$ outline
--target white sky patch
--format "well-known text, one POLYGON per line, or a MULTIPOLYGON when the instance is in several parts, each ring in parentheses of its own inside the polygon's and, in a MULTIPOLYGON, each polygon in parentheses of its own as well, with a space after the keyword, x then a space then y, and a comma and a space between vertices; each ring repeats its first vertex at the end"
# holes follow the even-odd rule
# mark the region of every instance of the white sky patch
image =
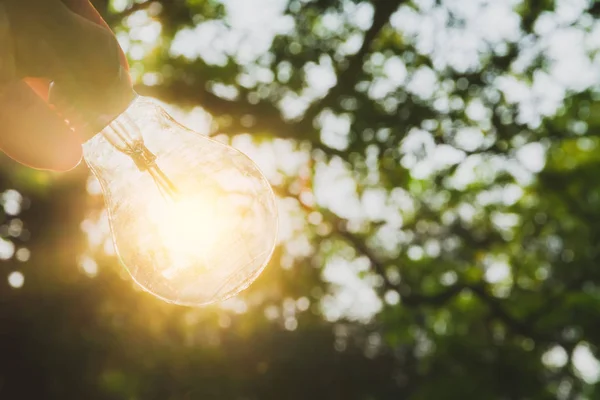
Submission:
POLYGON ((546 47, 545 55, 550 62, 549 74, 554 78, 556 82, 567 89, 577 92, 584 90, 591 85, 597 82, 600 77, 600 73, 598 71, 599 65, 593 62, 586 50, 585 45, 585 38, 587 34, 580 28, 570 27, 557 30, 548 34, 544 37, 543 42, 546 47))
POLYGON ((125 10, 130 4, 130 0, 112 0, 110 4, 111 4, 112 9, 116 12, 121 12, 125 10))
POLYGON ((227 63, 228 53, 232 51, 236 43, 229 36, 230 42, 225 41, 229 31, 222 21, 208 21, 197 25, 194 29, 187 28, 183 29, 176 33, 171 46, 171 55, 176 56, 182 56, 188 59, 193 60, 199 57, 203 59, 207 64, 223 66, 227 63))
POLYGON ((407 241, 407 235, 402 232, 399 228, 402 223, 402 217, 399 212, 394 213, 400 222, 397 224, 387 223, 381 226, 375 233, 372 239, 377 248, 382 254, 391 258, 397 257, 402 249, 402 247, 407 241))
POLYGON ((536 127, 540 124, 542 117, 553 116, 563 103, 566 92, 566 88, 558 83, 556 79, 542 71, 535 71, 533 78, 533 84, 529 85, 512 76, 504 76, 497 79, 497 84, 499 88, 503 93, 508 103, 519 104, 519 114, 516 122, 527 124, 532 127, 536 127))
POLYGON ((385 78, 380 78, 378 77, 373 79, 370 85, 368 93, 370 99, 375 100, 381 100, 385 98, 389 94, 393 92, 395 88, 391 81, 385 78))
POLYGON ((211 82, 209 85, 209 90, 218 97, 232 101, 237 99, 239 95, 239 91, 237 87, 232 85, 227 85, 220 83, 215 82, 211 82))
POLYGON ((497 259, 485 263, 485 278, 488 283, 495 284, 505 282, 511 278, 511 272, 509 264, 505 261, 497 259))
POLYGON ((337 77, 333 68, 331 59, 327 56, 322 56, 319 60, 319 64, 317 64, 310 62, 304 67, 307 80, 307 87, 304 91, 303 94, 313 99, 324 96, 337 82, 337 77))
POLYGON ((258 144, 253 141, 252 135, 246 134, 234 136, 231 145, 241 151, 255 162, 256 162, 263 173, 272 183, 278 183, 284 176, 292 176, 298 173, 300 169, 308 165, 310 156, 306 151, 297 149, 295 141, 284 139, 276 139, 271 142, 263 142, 258 144))
POLYGON ((511 206, 521 199, 524 193, 523 189, 519 186, 515 184, 509 184, 504 186, 502 192, 502 200, 505 206, 511 206))
POLYGON ((369 267, 369 261, 365 258, 360 258, 350 261, 344 259, 339 257, 334 257, 327 262, 322 274, 324 280, 332 284, 332 292, 324 297, 321 302, 321 309, 326 319, 330 321, 335 321, 343 318, 363 322, 367 322, 373 318, 382 308, 382 301, 369 283, 367 279, 362 278, 357 274, 367 271, 369 267))
POLYGON ((278 109, 279 108, 284 118, 288 120, 293 120, 298 118, 302 116, 307 110, 311 103, 311 99, 306 96, 300 96, 290 91, 284 95, 278 105, 278 109))
POLYGON ((344 22, 342 18, 338 13, 330 12, 326 12, 323 16, 321 20, 321 27, 327 31, 333 33, 340 31, 343 26, 344 22))
POLYGON ((502 169, 510 174, 515 180, 519 185, 524 186, 531 185, 534 181, 535 175, 532 171, 525 167, 522 163, 517 160, 511 159, 507 159, 504 164, 502 169))
POLYGON ((350 219, 362 218, 362 208, 357 193, 357 183, 344 163, 340 159, 336 158, 327 164, 317 164, 314 179, 314 188, 315 198, 318 204, 330 210, 343 218, 350 219))
POLYGON ((419 53, 431 56, 434 66, 440 70, 449 67, 462 72, 480 67, 480 56, 488 53, 501 44, 516 41, 520 35, 520 18, 514 9, 521 1, 507 0, 473 0, 468 2, 453 0, 441 1, 443 7, 433 7, 431 2, 424 6, 418 11, 403 5, 392 17, 391 22, 393 27, 404 34, 415 43, 415 47, 419 53), (450 20, 449 11, 457 19, 461 21, 461 28, 447 27, 450 20))
POLYGON ((387 220, 387 216, 391 213, 397 212, 397 210, 388 206, 388 196, 386 191, 382 188, 369 188, 363 192, 361 200, 366 217, 373 221, 382 220, 387 220))
POLYGON ((591 26, 589 35, 586 36, 585 41, 585 46, 588 51, 592 51, 596 50, 600 48, 600 21, 594 21, 591 26))
MULTIPOLYGON (((127 34, 118 34, 118 41, 122 48, 132 60, 138 61, 142 60, 146 57, 162 43, 162 26, 160 22, 152 19, 146 9, 135 12, 125 19, 124 24, 129 28, 127 34)), ((134 80, 139 80, 141 77, 141 72, 136 64, 132 64, 130 72, 134 80)))
POLYGON ((510 264, 504 255, 489 255, 484 258, 483 264, 484 268, 484 280, 491 284, 492 294, 497 297, 508 297, 513 286, 513 276, 510 264))
POLYGON ((306 234, 302 231, 298 231, 298 233, 283 243, 285 254, 294 258, 301 258, 310 256, 312 254, 313 248, 306 234))
MULTIPOLYGON (((538 37, 523 37, 520 28, 520 17, 515 11, 521 0, 474 0, 467 2, 456 0, 444 0, 439 7, 425 1, 417 10, 404 5, 391 17, 392 26, 414 43, 418 52, 431 57, 435 70, 441 70, 450 67, 460 72, 480 69, 482 56, 491 52, 503 51, 507 44, 519 41, 520 55, 512 67, 515 74, 523 73, 540 53, 545 58, 547 66, 544 71, 536 71, 531 84, 517 76, 505 75, 498 79, 497 84, 506 97, 508 102, 519 106, 519 116, 517 121, 536 128, 543 117, 554 115, 569 92, 581 92, 600 80, 600 57, 591 58, 590 53, 600 50, 600 41, 597 34, 600 27, 593 27, 590 32, 586 30, 591 23, 585 22, 583 11, 590 5, 584 0, 557 0, 557 12, 542 14, 534 26, 538 37), (449 27, 450 14, 460 22, 460 27, 449 27)), ((414 75, 408 89, 423 99, 430 99, 432 83, 427 84, 419 74, 414 75)), ((383 86, 377 83, 371 93, 373 98, 381 97, 385 91, 383 86)))
POLYGON ((465 153, 449 145, 436 145, 431 134, 424 130, 416 129, 412 129, 401 143, 400 149, 403 154, 401 161, 402 166, 409 169, 412 176, 418 179, 425 179, 439 171, 461 162, 465 159, 465 153))
POLYGON ((546 351, 542 356, 542 361, 547 367, 556 368, 561 368, 567 363, 568 359, 568 354, 562 346, 557 345, 546 351))
POLYGON ((283 252, 280 262, 280 266, 286 270, 292 267, 296 258, 309 256, 313 253, 314 249, 306 233, 309 228, 306 215, 296 200, 288 197, 277 200, 277 205, 279 217, 278 243, 282 246, 283 252))
POLYGON ((506 172, 512 175, 519 185, 525 186, 533 183, 534 174, 520 163, 512 158, 502 155, 493 155, 473 154, 465 158, 458 166, 454 174, 449 178, 448 182, 450 186, 458 190, 464 190, 469 185, 476 182, 482 182, 491 184, 497 175, 502 172, 506 172))
MULTIPOLYGON (((310 105, 311 103, 327 94, 331 88, 335 86, 337 82, 337 76, 334 70, 331 58, 325 55, 320 57, 319 63, 309 62, 304 67, 304 71, 306 75, 306 85, 299 94, 290 91, 283 96, 278 105, 279 108, 285 118, 291 120, 301 117, 310 105)), ((342 143, 339 138, 334 139, 333 148, 338 148, 342 143)))
POLYGON ((575 371, 579 377, 581 377, 587 384, 595 384, 600 378, 600 363, 591 351, 587 343, 579 343, 573 352, 572 360, 575 371))
POLYGON ((191 29, 184 29, 176 34, 171 47, 171 53, 176 56, 181 55, 191 59, 201 57, 205 62, 215 65, 224 65, 229 55, 234 56, 241 65, 253 62, 260 56, 266 53, 270 47, 273 39, 277 34, 290 32, 294 26, 293 18, 282 14, 288 1, 282 0, 254 0, 250 2, 245 0, 223 0, 226 10, 226 16, 225 21, 206 21, 191 29))
POLYGON ((404 63, 401 58, 397 56, 394 56, 387 59, 384 64, 384 72, 386 76, 391 83, 397 87, 403 84, 407 77, 407 69, 404 63))
POLYGON ((517 150, 516 155, 517 160, 526 168, 530 171, 535 173, 539 172, 544 168, 546 161, 546 150, 541 143, 530 143, 523 146, 517 150))
POLYGON ((505 231, 509 231, 517 226, 521 221, 521 220, 518 214, 510 213, 505 213, 497 211, 493 211, 491 217, 491 219, 494 225, 500 230, 505 231))
POLYGON ((480 99, 477 98, 470 101, 465 110, 468 117, 473 121, 482 121, 486 119, 489 119, 491 112, 483 103, 480 99))
POLYGON ((348 20, 352 22, 355 26, 364 31, 370 28, 372 24, 374 14, 374 10, 372 4, 365 2, 361 2, 357 4, 354 4, 350 2, 344 2, 344 7, 348 20))
POLYGON ((532 85, 526 84, 518 77, 506 75, 500 78, 497 83, 509 102, 519 105, 519 122, 537 126, 541 118, 554 115, 563 102, 566 95, 571 92, 581 92, 600 81, 600 58, 596 56, 592 59, 592 54, 600 49, 597 24, 587 22, 582 12, 590 5, 584 0, 561 0, 556 2, 556 12, 541 14, 534 26, 537 37, 530 36, 522 38, 520 42, 520 55, 511 68, 517 74, 522 74, 540 55, 545 61, 545 71, 535 71, 532 85))
POLYGON ((498 205, 511 206, 521 199, 524 192, 522 188, 515 184, 508 184, 504 186, 497 186, 489 190, 480 191, 476 197, 476 201, 479 206, 486 207, 494 204, 498 205))
POLYGON ((435 143, 432 136, 430 132, 424 130, 413 128, 408 133, 401 143, 401 151, 406 154, 425 155, 431 151, 435 148, 435 143))
POLYGON ((162 25, 157 21, 148 20, 139 26, 135 26, 130 29, 128 36, 130 40, 139 41, 149 44, 155 44, 160 38, 162 31, 162 25))
POLYGON ((341 56, 347 56, 355 54, 359 51, 363 43, 364 39, 364 34, 356 32, 352 34, 347 37, 345 41, 338 46, 336 50, 336 55, 341 56))
POLYGON ((277 23, 277 18, 282 16, 288 1, 286 0, 253 0, 251 3, 246 0, 222 0, 221 2, 225 5, 228 23, 236 29, 244 30, 248 33, 262 33, 271 29, 264 24, 270 24, 277 23))
POLYGON ((563 24, 571 24, 575 22, 589 6, 590 1, 584 0, 555 0, 555 13, 557 21, 563 24))
POLYGON ((317 118, 317 125, 321 131, 321 141, 328 147, 340 150, 345 150, 349 143, 349 136, 352 120, 349 114, 336 115, 329 110, 324 110, 317 118))
POLYGON ((426 100, 431 98, 435 92, 438 84, 437 79, 435 72, 428 67, 423 66, 417 69, 411 78, 407 88, 410 92, 421 98, 426 100))
POLYGON ((466 151, 474 151, 481 147, 484 143, 485 138, 483 133, 480 129, 473 127, 468 127, 457 130, 453 139, 456 145, 460 148, 466 151))

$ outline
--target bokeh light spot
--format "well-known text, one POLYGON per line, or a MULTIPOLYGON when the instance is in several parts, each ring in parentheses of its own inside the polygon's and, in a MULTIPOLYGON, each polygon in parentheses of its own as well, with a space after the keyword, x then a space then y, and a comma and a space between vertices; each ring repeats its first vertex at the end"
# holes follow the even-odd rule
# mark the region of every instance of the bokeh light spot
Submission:
POLYGON ((14 271, 9 274, 8 278, 8 282, 10 286, 17 289, 22 287, 24 283, 24 276, 21 272, 17 271, 14 271))

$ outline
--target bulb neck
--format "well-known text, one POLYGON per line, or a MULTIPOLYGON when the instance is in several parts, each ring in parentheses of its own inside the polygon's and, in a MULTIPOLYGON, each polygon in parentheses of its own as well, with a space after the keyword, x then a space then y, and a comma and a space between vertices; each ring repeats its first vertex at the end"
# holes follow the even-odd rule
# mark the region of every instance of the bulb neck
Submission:
POLYGON ((131 113, 128 109, 113 120, 104 128, 102 129, 101 133, 110 144, 118 150, 127 155, 132 159, 139 170, 143 172, 149 170, 155 163, 157 156, 146 147, 142 133, 138 125, 132 117, 131 113))
POLYGON ((170 200, 176 200, 178 196, 178 190, 169 178, 157 164, 157 156, 147 147, 138 121, 136 121, 136 114, 140 113, 139 106, 139 102, 134 101, 134 103, 105 126, 99 134, 113 147, 130 158, 140 172, 148 173, 152 177, 163 196, 170 200))

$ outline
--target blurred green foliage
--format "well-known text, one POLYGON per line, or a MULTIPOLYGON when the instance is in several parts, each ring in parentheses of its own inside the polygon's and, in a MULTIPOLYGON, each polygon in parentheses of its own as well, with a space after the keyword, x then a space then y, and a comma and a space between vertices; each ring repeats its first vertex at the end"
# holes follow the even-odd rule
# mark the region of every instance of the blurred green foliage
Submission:
MULTIPOLYGON (((209 0, 151 0, 144 3, 93 1, 115 30, 129 56, 138 91, 187 110, 200 106, 213 116, 212 127, 235 142, 237 135, 250 134, 257 147, 287 144, 307 158, 295 172, 280 165, 273 183, 281 199, 283 218, 299 218, 305 222, 282 241, 269 267, 253 286, 231 303, 197 310, 171 306, 135 289, 112 255, 99 245, 92 249, 82 230, 102 201, 86 191, 87 174, 83 166, 66 178, 3 164, 2 187, 19 191, 24 197, 5 191, 0 255, 7 278, 0 282, 0 399, 121 399, 125 400, 250 399, 598 399, 600 318, 600 158, 598 148, 600 78, 585 79, 586 62, 599 71, 596 43, 600 9, 595 2, 559 1, 290 0, 260 2, 264 7, 282 8, 263 30, 272 34, 265 42, 243 43, 252 33, 235 34, 235 9, 244 2, 209 0), (350 192, 318 183, 321 170, 331 167, 352 182, 350 192), (364 286, 346 293, 337 277, 350 270, 364 286), (184 50, 203 44, 218 54, 177 52, 175 43, 185 35, 184 50), (586 56, 560 71, 579 45, 586 56), (8 282, 16 271, 26 278, 21 289, 8 282), (368 316, 352 313, 368 303, 376 305, 368 316), (562 34, 569 40, 559 51, 551 50, 562 34)), ((258 8, 247 19, 268 11, 258 8)))

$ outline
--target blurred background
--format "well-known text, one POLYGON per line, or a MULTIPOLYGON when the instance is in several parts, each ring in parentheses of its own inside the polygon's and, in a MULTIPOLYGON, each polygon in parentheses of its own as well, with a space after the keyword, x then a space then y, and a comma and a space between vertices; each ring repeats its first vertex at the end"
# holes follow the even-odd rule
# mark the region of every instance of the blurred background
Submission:
POLYGON ((114 30, 128 56, 138 92, 156 98, 183 124, 242 150, 260 165, 277 192, 281 221, 279 244, 271 263, 252 287, 225 303, 199 309, 168 305, 136 288, 115 256, 99 186, 84 165, 63 175, 26 169, 4 157, 0 158, 0 399, 212 400, 325 399, 600 399, 600 267, 600 4, 587 0, 154 0, 142 2, 97 0, 93 2, 114 30))

